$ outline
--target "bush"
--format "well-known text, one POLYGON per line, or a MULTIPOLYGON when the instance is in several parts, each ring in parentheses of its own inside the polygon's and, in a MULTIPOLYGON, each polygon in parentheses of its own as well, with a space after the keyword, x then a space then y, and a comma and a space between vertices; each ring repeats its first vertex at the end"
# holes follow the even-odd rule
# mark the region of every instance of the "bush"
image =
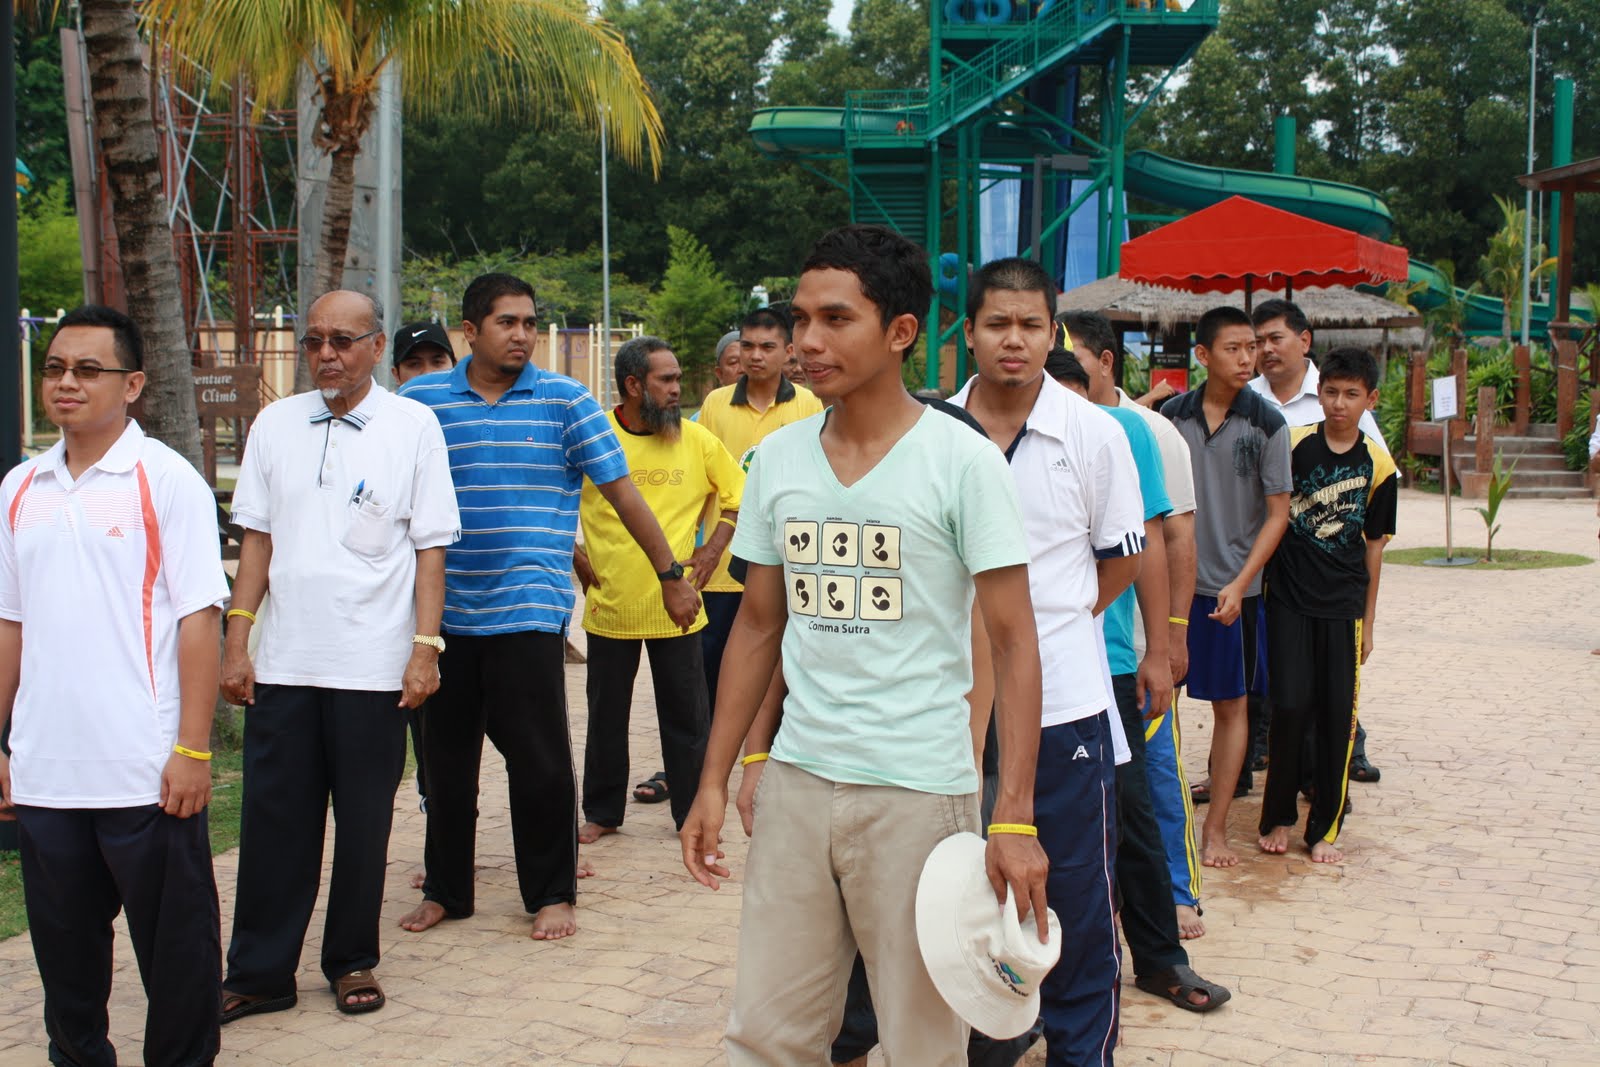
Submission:
POLYGON ((1497 425, 1509 424, 1514 414, 1517 380, 1515 364, 1512 354, 1506 349, 1495 349, 1494 354, 1483 359, 1475 365, 1469 360, 1465 406, 1466 416, 1469 421, 1475 421, 1478 413, 1478 391, 1483 385, 1495 388, 1496 400, 1494 416, 1497 425))
POLYGON ((1591 395, 1588 391, 1581 391, 1575 406, 1573 427, 1562 441, 1567 469, 1575 471, 1586 471, 1589 461, 1588 445, 1590 437, 1591 395))
POLYGON ((735 318, 739 308, 739 295, 721 272, 707 247, 692 234, 675 226, 669 226, 670 260, 658 292, 649 303, 649 329, 669 341, 688 377, 711 366, 717 342, 735 318))

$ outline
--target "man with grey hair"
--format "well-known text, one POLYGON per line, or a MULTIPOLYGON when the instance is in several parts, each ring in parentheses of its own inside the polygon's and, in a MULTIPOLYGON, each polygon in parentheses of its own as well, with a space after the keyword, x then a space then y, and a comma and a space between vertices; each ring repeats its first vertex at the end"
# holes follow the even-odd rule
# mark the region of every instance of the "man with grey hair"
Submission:
POLYGON ((302 943, 319 890, 329 796, 337 826, 320 961, 341 1013, 366 1012, 382 1007, 385 997, 372 970, 379 960, 379 924, 394 797, 404 768, 407 715, 438 688, 446 546, 459 539, 460 521, 442 431, 428 408, 385 391, 371 377, 386 348, 380 305, 360 292, 334 291, 312 303, 299 344, 318 391, 284 398, 263 409, 252 428, 235 493, 233 518, 245 531, 224 642, 222 691, 232 703, 246 705, 242 834, 233 928, 221 1021, 293 1007, 302 943), (262 631, 253 661, 248 647, 251 628, 262 631))
MULTIPOLYGON (((641 645, 649 654, 666 778, 675 785, 670 797, 673 820, 680 829, 694 798, 709 728, 709 707, 699 631, 707 624, 704 608, 686 631, 662 607, 659 578, 610 504, 591 480, 585 480, 579 506, 585 546, 573 558, 586 594, 583 625, 588 635, 588 727, 582 799, 585 820, 578 837, 585 844, 620 829, 624 816, 628 770, 628 722, 641 645)), ((647 336, 628 341, 615 355, 615 376, 621 403, 608 415, 634 482, 697 589, 704 587, 732 536, 743 489, 744 473, 717 437, 694 422, 681 420, 679 403, 682 372, 675 354, 665 340, 647 336), (708 498, 714 498, 718 517, 704 544, 695 548, 696 531, 708 498)))

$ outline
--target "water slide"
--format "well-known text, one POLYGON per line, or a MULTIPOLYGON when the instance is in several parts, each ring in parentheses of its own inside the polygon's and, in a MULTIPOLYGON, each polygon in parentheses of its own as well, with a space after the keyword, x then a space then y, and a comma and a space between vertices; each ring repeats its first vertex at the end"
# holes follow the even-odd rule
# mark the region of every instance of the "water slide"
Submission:
MULTIPOLYGON (((1302 176, 1214 167, 1171 158, 1147 150, 1129 153, 1125 162, 1125 187, 1128 194, 1192 212, 1233 195, 1240 195, 1379 239, 1389 238, 1394 219, 1378 194, 1353 185, 1302 176)), ((757 111, 749 128, 757 148, 771 156, 791 159, 840 155, 846 151, 843 108, 773 108, 757 111)), ((1469 334, 1498 335, 1501 327, 1503 301, 1455 288, 1455 296, 1467 305, 1465 328, 1469 334)), ((1411 260, 1410 281, 1426 283, 1411 301, 1424 310, 1440 305, 1451 288, 1443 273, 1429 264, 1411 260)), ((1543 338, 1552 313, 1549 304, 1534 304, 1531 317, 1532 333, 1543 338)), ((854 121, 879 121, 883 128, 876 133, 896 135, 898 116, 887 112, 880 120, 858 111, 854 121)))

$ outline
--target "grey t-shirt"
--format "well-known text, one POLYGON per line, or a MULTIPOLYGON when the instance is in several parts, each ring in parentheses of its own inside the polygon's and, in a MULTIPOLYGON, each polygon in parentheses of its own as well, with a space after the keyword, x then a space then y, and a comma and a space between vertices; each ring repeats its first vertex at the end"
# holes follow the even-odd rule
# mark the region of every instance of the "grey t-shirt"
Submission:
MULTIPOLYGON (((1240 390, 1220 427, 1209 434, 1203 410, 1203 386, 1168 400, 1160 412, 1171 420, 1189 446, 1196 492, 1197 594, 1214 597, 1240 573, 1266 517, 1266 496, 1291 492, 1292 482, 1288 428, 1284 417, 1251 389, 1240 390)), ((1262 578, 1258 572, 1244 595, 1260 595, 1262 578)))

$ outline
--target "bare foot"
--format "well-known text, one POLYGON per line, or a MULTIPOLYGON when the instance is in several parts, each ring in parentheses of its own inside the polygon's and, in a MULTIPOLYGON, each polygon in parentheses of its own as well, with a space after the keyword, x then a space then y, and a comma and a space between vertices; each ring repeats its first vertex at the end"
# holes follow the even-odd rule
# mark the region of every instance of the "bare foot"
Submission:
POLYGON ((1228 847, 1224 833, 1218 833, 1213 844, 1209 834, 1202 832, 1200 852, 1203 866, 1221 868, 1236 866, 1239 861, 1238 856, 1228 847))
POLYGON ((416 889, 420 889, 424 887, 426 879, 426 873, 425 869, 419 868, 411 874, 409 881, 410 887, 416 889))
POLYGON ((1595 649, 1591 650, 1591 655, 1600 656, 1600 647, 1595 649))
POLYGON ((399 925, 403 928, 413 932, 422 932, 437 924, 447 917, 445 910, 436 901, 424 900, 414 909, 401 918, 399 925))
POLYGON ((578 834, 578 840, 580 844, 591 844, 597 841, 600 837, 618 833, 619 827, 607 827, 591 822, 585 822, 580 828, 578 834))
POLYGON ((585 860, 580 858, 577 867, 576 876, 581 879, 595 876, 595 871, 592 865, 585 860))
POLYGON ((1288 846, 1289 826, 1279 826, 1259 838, 1258 845, 1261 851, 1270 854, 1281 854, 1286 853, 1288 846))
POLYGON ((1205 935, 1205 927, 1197 908, 1185 905, 1176 905, 1177 922, 1182 940, 1197 939, 1205 935))
POLYGON ((530 938, 537 940, 556 940, 571 936, 577 932, 575 908, 572 904, 561 903, 544 906, 534 917, 530 938))
POLYGON ((1342 861, 1344 857, 1343 852, 1334 845, 1325 841, 1318 841, 1311 849, 1311 861, 1319 863, 1336 863, 1342 861))

